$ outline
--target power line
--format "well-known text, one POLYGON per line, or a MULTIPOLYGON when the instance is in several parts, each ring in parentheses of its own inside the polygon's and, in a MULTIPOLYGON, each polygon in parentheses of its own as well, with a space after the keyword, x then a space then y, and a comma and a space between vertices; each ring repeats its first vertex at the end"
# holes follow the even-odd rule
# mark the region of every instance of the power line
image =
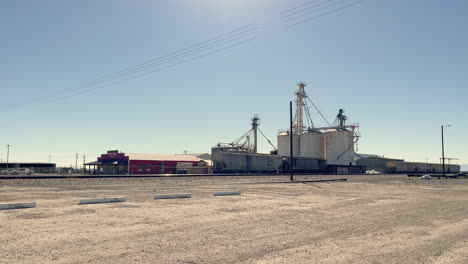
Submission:
MULTIPOLYGON (((128 71, 133 70, 142 66, 150 64, 166 58, 175 55, 184 51, 192 49, 204 44, 211 42, 214 40, 228 36, 233 33, 247 29, 253 26, 253 24, 251 24, 240 28, 238 28, 227 33, 217 36, 206 41, 200 42, 190 46, 170 53, 151 60, 149 60, 140 64, 135 65, 113 73, 105 75, 99 78, 89 81, 78 84, 78 86, 91 84, 96 82, 128 71)), ((64 89, 58 89, 60 90, 55 90, 57 91, 61 91, 64 89)))
MULTIPOLYGON (((100 86, 95 87, 91 87, 85 90, 77 91, 73 94, 65 94, 57 96, 53 98, 49 98, 39 102, 35 102, 36 104, 40 104, 63 98, 70 96, 75 96, 106 87, 117 84, 122 82, 141 77, 156 72, 176 66, 185 63, 199 59, 210 55, 216 53, 241 45, 254 40, 256 38, 252 38, 241 42, 236 43, 232 45, 218 49, 202 55, 181 61, 153 70, 134 76, 107 84, 100 86)), ((19 105, 16 109, 26 107, 29 105, 19 105)))
MULTIPOLYGON (((70 89, 59 89, 34 98, 28 102, 14 104, 0 108, 0 110, 23 108, 32 104, 40 104, 67 97, 81 94, 136 78, 140 77, 204 57, 246 43, 255 39, 255 37, 245 40, 244 39, 252 34, 256 27, 254 24, 250 24, 236 29, 229 32, 198 43, 145 62, 101 77, 93 80, 81 83, 70 89), (222 46, 234 42, 234 44, 224 47, 222 46), (202 54, 215 48, 219 49, 202 54), (169 65, 154 69, 155 67, 165 65, 169 65), (139 72, 143 74, 133 75, 139 72)), ((322 9, 345 2, 346 0, 339 1, 320 8, 314 8, 331 2, 335 0, 326 0, 312 6, 308 6, 322 0, 314 0, 282 12, 281 14, 289 13, 284 17, 289 17, 286 22, 292 20, 300 18, 322 9), (293 17, 296 13, 301 15, 293 17), (311 11, 304 13, 303 12, 311 9, 311 11)), ((286 26, 289 28, 349 7, 357 4, 366 0, 360 0, 349 4, 310 18, 286 26)))
MULTIPOLYGON (((169 54, 128 68, 102 77, 91 81, 85 82, 72 89, 64 89, 58 90, 54 92, 48 93, 50 94, 67 92, 71 90, 75 90, 92 85, 101 84, 116 78, 119 77, 131 74, 134 72, 138 72, 149 68, 169 62, 179 57, 183 57, 191 53, 195 53, 237 40, 250 34, 251 32, 257 28, 252 28, 251 26, 247 26, 231 32, 230 33, 221 35, 224 39, 218 39, 221 37, 217 37, 212 39, 175 52, 169 53, 169 54), (235 32, 240 32, 232 35, 227 35, 235 32), (231 38, 235 37, 240 35, 240 37, 232 39, 231 38), (205 45, 200 44, 210 43, 205 45), (197 48, 193 47, 200 46, 197 48)), ((49 95, 44 95, 37 98, 40 99, 45 97, 49 95)))
POLYGON ((314 0, 309 2, 308 2, 301 5, 297 6, 293 8, 291 8, 280 13, 280 14, 284 14, 289 12, 300 8, 306 6, 315 2, 319 1, 321 0, 314 0))
POLYGON ((301 24, 318 18, 324 16, 341 10, 355 5, 364 1, 366 0, 359 0, 361 1, 357 1, 344 6, 330 11, 323 14, 312 17, 298 22, 290 25, 287 27, 290 28, 299 24, 301 24))
MULTIPOLYGON (((215 48, 224 46, 227 44, 234 42, 235 44, 208 53, 188 60, 183 60, 186 62, 212 54, 244 43, 246 41, 236 42, 250 36, 254 33, 255 28, 252 24, 237 29, 191 46, 168 54, 153 60, 148 61, 102 77, 91 81, 85 82, 71 89, 62 89, 34 98, 25 104, 15 104, 2 108, 4 109, 21 108, 31 104, 47 102, 51 101, 51 97, 58 98, 62 98, 74 92, 78 92, 79 90, 112 81, 116 79, 147 70, 159 65, 169 64, 181 59, 183 59, 215 48)), ((180 62, 165 67, 159 68, 153 72, 176 65, 181 64, 180 62)), ((123 81, 134 78, 133 77, 122 80, 123 81)), ((138 76, 142 76, 148 74, 146 73, 138 76)), ((111 84, 115 84, 119 82, 114 82, 111 84)), ((105 87, 109 85, 104 85, 105 87)))
MULTIPOLYGON (((125 79, 103 86, 97 88, 101 88, 116 84, 125 81, 145 76, 152 73, 156 72, 173 67, 177 65, 178 65, 192 61, 208 56, 212 54, 218 53, 225 50, 244 44, 251 41, 255 40, 256 38, 254 37, 241 42, 236 43, 232 45, 212 51, 208 53, 192 58, 181 61, 170 65, 155 69, 145 73, 130 77, 130 78, 125 79)), ((78 95, 83 93, 89 91, 89 88, 88 90, 75 94, 78 95)))
POLYGON ((320 6, 329 2, 335 1, 333 0, 326 0, 323 2, 321 2, 312 6, 304 8, 298 11, 296 11, 292 13, 290 13, 284 16, 285 18, 286 16, 286 18, 303 12, 307 10, 312 9, 316 7, 320 6))
MULTIPOLYGON (((123 73, 115 76, 106 80, 97 82, 91 85, 87 85, 66 90, 64 90, 55 94, 49 95, 49 97, 64 97, 61 95, 66 95, 76 91, 77 93, 84 88, 91 87, 111 81, 116 80, 121 77, 131 76, 133 74, 147 70, 153 68, 157 66, 166 64, 171 63, 181 58, 188 57, 192 55, 206 51, 229 43, 234 42, 241 40, 250 35, 251 34, 244 34, 239 37, 225 41, 224 39, 222 43, 214 45, 208 45, 208 47, 200 48, 194 51, 190 51, 180 55, 174 56, 172 58, 162 61, 156 62, 150 65, 138 68, 129 72, 123 73), (188 54, 192 52, 194 54, 188 54)), ((48 97, 42 96, 43 97, 33 99, 30 103, 35 103, 40 102, 45 99, 49 99, 48 97)))
MULTIPOLYGON (((153 65, 148 65, 152 67, 144 67, 138 66, 141 68, 134 67, 133 72, 123 72, 119 75, 114 74, 114 76, 107 81, 112 81, 112 79, 117 79, 114 77, 120 77, 148 69, 155 66, 162 64, 170 63, 174 61, 179 57, 182 58, 187 57, 191 54, 184 53, 184 54, 175 55, 164 61, 160 61, 160 63, 153 63, 153 65)), ((49 94, 46 96, 42 96, 34 99, 28 103, 28 104, 46 101, 50 101, 50 97, 62 97, 68 93, 75 92, 87 87, 95 85, 100 83, 95 83, 92 85, 86 85, 60 91, 54 94, 49 94)), ((199 53, 216 47, 224 45, 230 42, 236 41, 246 36, 250 35, 252 29, 247 29, 247 31, 240 32, 245 34, 239 37, 234 39, 228 39, 232 37, 232 36, 222 40, 220 40, 225 42, 215 45, 210 44, 196 49, 188 52, 199 53)), ((7 108, 12 108, 16 106, 22 106, 22 104, 17 104, 15 105, 11 105, 7 108)))
MULTIPOLYGON (((345 2, 350 1, 348 0, 340 0, 342 1, 334 2, 333 2, 328 5, 323 6, 316 8, 313 9, 309 11, 298 15, 293 17, 289 17, 284 20, 284 22, 287 22, 298 19, 299 18, 307 16, 320 10, 326 9, 333 6, 338 5, 345 2)), ((318 4, 317 6, 319 6, 318 4)))

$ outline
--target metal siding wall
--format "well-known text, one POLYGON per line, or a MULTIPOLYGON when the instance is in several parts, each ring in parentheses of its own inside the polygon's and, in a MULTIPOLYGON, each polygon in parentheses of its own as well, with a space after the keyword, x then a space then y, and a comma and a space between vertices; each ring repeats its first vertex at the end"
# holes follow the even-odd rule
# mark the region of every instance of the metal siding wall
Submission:
POLYGON ((267 155, 245 154, 223 153, 223 162, 228 166, 224 169, 221 169, 221 171, 230 172, 276 172, 280 167, 283 159, 279 156, 267 155))
POLYGON ((299 171, 309 172, 318 171, 321 169, 320 164, 320 160, 313 158, 302 158, 302 157, 296 159, 296 163, 294 168, 299 171))
MULTIPOLYGON (((277 139, 278 141, 278 155, 281 156, 290 156, 290 135, 278 135, 277 139)), ((297 157, 300 156, 300 139, 299 135, 293 135, 293 155, 297 157)))
POLYGON ((325 159, 325 151, 323 142, 325 133, 313 132, 315 133, 309 133, 301 134, 300 137, 300 156, 303 157, 308 157, 320 159, 325 159))
MULTIPOLYGON (((443 168, 442 164, 432 163, 408 162, 388 162, 387 167, 389 172, 400 173, 427 173, 425 172, 432 173, 443 173, 443 168)), ((458 173, 460 170, 460 166, 451 164, 452 165, 446 165, 445 171, 451 173, 458 173)))
POLYGON ((327 132, 325 137, 326 143, 326 156, 327 164, 334 165, 349 165, 349 163, 354 164, 354 150, 353 139, 354 139, 352 131, 330 131, 332 132, 327 132))

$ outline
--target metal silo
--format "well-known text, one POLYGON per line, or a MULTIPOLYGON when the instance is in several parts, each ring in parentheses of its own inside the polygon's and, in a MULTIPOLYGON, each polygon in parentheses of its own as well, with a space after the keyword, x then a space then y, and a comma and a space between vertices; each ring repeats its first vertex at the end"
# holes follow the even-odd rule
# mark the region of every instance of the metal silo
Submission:
POLYGON ((326 160, 327 164, 334 165, 351 165, 355 164, 354 149, 354 132, 346 130, 341 131, 339 130, 332 131, 325 132, 326 150, 326 160))
MULTIPOLYGON (((281 133, 277 136, 278 150, 278 155, 281 156, 290 156, 290 135, 287 133, 281 133)), ((296 157, 300 156, 300 135, 293 135, 293 155, 296 157)))
POLYGON ((300 135, 300 157, 310 157, 320 159, 325 159, 325 145, 324 136, 325 134, 318 131, 314 131, 314 132, 305 133, 300 135))

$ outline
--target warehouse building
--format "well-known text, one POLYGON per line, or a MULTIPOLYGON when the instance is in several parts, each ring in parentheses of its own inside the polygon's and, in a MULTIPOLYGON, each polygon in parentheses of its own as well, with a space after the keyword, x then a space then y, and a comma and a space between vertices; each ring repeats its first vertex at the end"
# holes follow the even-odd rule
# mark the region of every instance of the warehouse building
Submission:
POLYGON ((411 162, 387 162, 387 172, 390 173, 443 173, 443 168, 446 173, 460 173, 460 166, 455 164, 445 164, 445 168, 442 164, 436 163, 411 162))
MULTIPOLYGON (((357 159, 356 164, 363 166, 365 166, 367 171, 374 170, 383 173, 443 173, 443 165, 439 163, 410 162, 408 162, 401 159, 386 158, 382 156, 365 154, 355 154, 355 155, 357 159)), ((460 166, 452 164, 445 164, 445 172, 450 173, 456 173, 460 172, 460 166)))
POLYGON ((375 171, 383 173, 388 172, 387 163, 388 162, 404 162, 404 159, 386 158, 381 156, 375 155, 365 154, 361 154, 355 153, 356 159, 356 164, 358 165, 365 166, 368 171, 374 170, 375 171))
POLYGON ((13 162, 5 163, 7 162, 3 162, 1 163, 0 164, 0 171, 2 171, 8 168, 11 169, 28 169, 33 173, 55 173, 56 171, 56 164, 54 163, 47 163, 27 162, 13 162))
POLYGON ((205 161, 195 156, 183 154, 179 155, 128 153, 122 153, 117 150, 111 150, 97 158, 97 161, 84 164, 85 170, 85 174, 95 174, 106 175, 115 174, 119 175, 130 174, 165 174, 188 173, 206 174, 211 172, 210 165, 210 161, 205 161))

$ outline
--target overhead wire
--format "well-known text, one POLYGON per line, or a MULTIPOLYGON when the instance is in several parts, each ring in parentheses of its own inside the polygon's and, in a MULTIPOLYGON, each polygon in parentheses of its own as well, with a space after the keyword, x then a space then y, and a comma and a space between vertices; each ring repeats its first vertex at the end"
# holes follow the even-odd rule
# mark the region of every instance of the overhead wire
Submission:
MULTIPOLYGON (((26 103, 14 104, 3 107, 3 109, 8 109, 15 108, 22 105, 28 105, 42 102, 43 101, 49 102, 52 97, 60 97, 63 95, 71 94, 85 88, 91 87, 118 79, 127 76, 153 68, 159 65, 170 64, 172 65, 156 69, 156 71, 196 59, 204 57, 210 54, 216 53, 229 48, 245 43, 247 41, 239 41, 254 34, 255 26, 252 24, 237 29, 191 46, 168 54, 160 57, 125 69, 81 84, 72 88, 56 90, 37 97, 33 98, 26 103), (187 60, 182 60, 184 59, 218 47, 224 47, 225 47, 187 60), (173 63, 181 58, 182 62, 173 63), (225 46, 225 45, 234 42, 234 45, 225 46)), ((147 75, 146 73, 138 75, 139 76, 147 75)), ((250 41, 255 38, 251 38, 247 40, 250 41)), ((112 84, 119 83, 117 82, 113 82, 112 84)))
POLYGON ((252 29, 247 29, 247 31, 242 31, 241 34, 245 34, 237 38, 233 39, 228 39, 238 35, 239 33, 206 45, 197 48, 178 55, 174 55, 163 60, 156 61, 151 64, 147 65, 140 64, 140 66, 136 67, 131 67, 134 69, 131 71, 123 72, 122 70, 120 74, 113 74, 109 75, 105 78, 101 78, 97 80, 92 83, 89 81, 87 85, 83 85, 70 89, 64 89, 55 93, 51 93, 38 97, 32 99, 33 104, 36 101, 40 101, 45 98, 49 98, 51 96, 57 96, 68 93, 76 91, 84 88, 90 86, 101 84, 105 82, 114 80, 118 77, 127 76, 131 74, 145 70, 156 66, 173 62, 177 59, 186 57, 192 55, 191 53, 195 54, 204 51, 226 44, 230 42, 236 41, 250 34, 252 29), (112 78, 108 78, 111 76, 112 75, 112 78), (212 45, 216 43, 219 44, 212 45))
POLYGON ((307 10, 314 9, 312 8, 318 7, 324 4, 334 1, 335 0, 326 0, 322 2, 319 2, 319 3, 312 6, 307 7, 297 11, 290 13, 286 15, 283 16, 286 18, 293 16, 297 14, 299 14, 307 10))
POLYGON ((288 9, 284 11, 280 12, 280 14, 284 14, 289 12, 300 8, 306 6, 315 2, 319 1, 321 0, 315 0, 308 2, 301 5, 297 6, 293 8, 288 9))
MULTIPOLYGON (((213 41, 221 38, 228 37, 228 38, 239 34, 231 35, 233 33, 241 31, 242 34, 244 29, 248 31, 252 30, 254 25, 252 24, 246 26, 233 30, 229 32, 212 38, 206 41, 200 42, 190 46, 170 53, 148 61, 135 65, 113 73, 105 75, 99 78, 89 81, 78 84, 78 86, 92 84, 99 81, 103 80, 120 75, 120 74, 138 69, 142 69, 140 68, 143 67, 164 61, 171 58, 176 57, 182 55, 178 53, 180 53, 188 50, 189 52, 196 51, 197 49, 205 47, 203 44, 209 43, 213 41)), ((67 89, 61 89, 57 91, 66 90, 67 89)), ((187 52, 183 53, 184 54, 187 52)))
MULTIPOLYGON (((220 40, 215 43, 221 42, 220 44, 212 45, 214 44, 209 44, 196 49, 197 50, 191 50, 178 55, 176 55, 164 60, 155 62, 151 64, 139 67, 131 71, 119 74, 112 77, 108 78, 85 85, 77 87, 70 89, 64 90, 52 95, 56 96, 62 94, 67 93, 78 90, 90 86, 102 84, 116 79, 118 78, 128 76, 140 72, 150 69, 156 66, 167 64, 177 60, 177 59, 182 58, 202 52, 206 51, 221 45, 227 44, 231 42, 235 42, 244 38, 250 34, 245 34, 233 39, 228 39, 233 36, 231 36, 227 39, 220 40)), ((242 33, 249 33, 251 30, 247 31, 242 33)), ((45 98, 44 97, 36 98, 37 99, 45 98)), ((237 36, 238 34, 234 35, 237 36)))
POLYGON ((309 18, 295 23, 287 26, 289 28, 290 28, 303 23, 316 19, 332 13, 337 12, 344 9, 358 4, 367 0, 360 0, 358 1, 357 1, 341 7, 339 8, 334 9, 325 13, 315 16, 309 18))
MULTIPOLYGON (((330 8, 330 7, 338 5, 346 2, 351 0, 342 0, 335 2, 333 2, 334 0, 330 1, 324 2, 315 6, 318 8, 315 8, 304 13, 296 15, 297 16, 284 17, 284 22, 288 22, 299 19, 300 18, 308 16, 318 11, 330 8), (330 4, 323 6, 320 5, 328 3, 330 4)), ((307 10, 302 10, 305 11, 307 10)))
MULTIPOLYGON (((35 103, 40 104, 52 101, 72 95, 75 96, 89 92, 92 90, 96 90, 123 82, 133 79, 145 76, 152 73, 156 72, 176 66, 185 63, 199 59, 210 55, 216 53, 241 45, 254 40, 256 38, 251 38, 244 41, 233 44, 229 46, 218 49, 192 58, 184 60, 162 67, 134 76, 133 76, 104 85, 95 87, 89 87, 88 89, 84 89, 80 91, 76 91, 75 93, 71 94, 65 94, 43 100, 35 103)), ((16 106, 17 109, 29 106, 24 104, 16 106)))
MULTIPOLYGON (((25 107, 31 104, 38 104, 48 102, 69 96, 74 96, 119 83, 140 77, 188 62, 208 56, 212 54, 244 44, 255 39, 255 37, 244 40, 243 39, 251 35, 256 28, 255 24, 250 24, 231 31, 187 47, 147 61, 101 77, 93 80, 81 83, 70 89, 59 89, 34 98, 25 103, 19 103, 6 106, 0 109, 16 109, 25 107), (225 45, 234 42, 234 44, 223 47, 225 45), (156 68, 154 67, 165 65, 167 66, 156 68), (214 47, 219 49, 211 51, 214 47), (136 74, 140 72, 144 72, 141 74, 136 74), (210 52, 202 54, 206 51, 210 52)), ((322 0, 314 0, 279 13, 284 15, 288 21, 295 20, 331 6, 343 3, 348 0, 342 0, 320 8, 315 8, 334 1, 335 0, 327 0, 320 2, 322 0), (318 3, 312 6, 308 6, 315 3, 318 3)), ((366 0, 359 0, 321 14, 316 16, 311 17, 286 26, 289 28, 352 6, 366 0)))

